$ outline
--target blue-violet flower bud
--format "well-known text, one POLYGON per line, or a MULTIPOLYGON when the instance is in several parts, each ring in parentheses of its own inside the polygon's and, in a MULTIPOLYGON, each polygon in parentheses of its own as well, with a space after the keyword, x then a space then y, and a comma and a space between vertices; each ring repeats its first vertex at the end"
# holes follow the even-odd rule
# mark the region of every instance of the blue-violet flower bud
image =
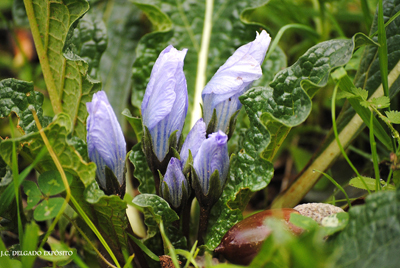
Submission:
POLYGON ((183 63, 187 50, 178 51, 171 45, 162 51, 154 65, 151 73, 150 80, 147 86, 141 107, 143 125, 148 128, 151 136, 153 149, 154 152, 160 162, 164 159, 168 151, 168 141, 172 133, 177 130, 177 139, 179 139, 187 112, 188 106, 188 99, 186 79, 183 70, 183 63))
POLYGON ((174 208, 178 208, 181 204, 184 190, 182 187, 188 189, 188 185, 185 177, 182 172, 182 166, 180 161, 176 157, 172 157, 169 163, 163 180, 165 182, 161 184, 161 193, 165 193, 165 184, 167 184, 169 191, 169 200, 167 200, 174 208))
POLYGON ((93 95, 92 102, 86 103, 87 108, 89 115, 87 119, 87 141, 89 158, 96 163, 97 167, 96 173, 101 186, 106 190, 106 183, 105 168, 106 166, 111 169, 118 180, 119 184, 123 186, 124 180, 124 175, 126 151, 126 144, 121 127, 104 91, 99 91, 93 95))
POLYGON ((260 35, 257 32, 257 36, 254 41, 240 47, 234 53, 218 70, 202 91, 204 119, 207 125, 210 123, 214 109, 216 110, 217 122, 216 130, 221 130, 226 133, 229 126, 230 119, 235 112, 239 110, 242 106, 238 98, 249 89, 253 82, 261 77, 262 73, 261 65, 263 61, 271 39, 267 32, 263 30, 260 35))
POLYGON ((219 174, 220 184, 222 188, 226 180, 229 169, 229 161, 228 150, 227 146, 228 136, 224 133, 222 131, 218 131, 209 135, 207 139, 202 143, 200 148, 194 160, 193 167, 198 177, 203 194, 206 195, 208 194, 210 185, 210 178, 214 171, 218 170, 219 174))
POLYGON ((200 147, 202 143, 206 138, 206 126, 202 118, 200 118, 191 129, 184 142, 180 152, 180 156, 182 165, 185 166, 187 160, 189 156, 189 151, 190 149, 193 159, 194 159, 197 154, 200 147))

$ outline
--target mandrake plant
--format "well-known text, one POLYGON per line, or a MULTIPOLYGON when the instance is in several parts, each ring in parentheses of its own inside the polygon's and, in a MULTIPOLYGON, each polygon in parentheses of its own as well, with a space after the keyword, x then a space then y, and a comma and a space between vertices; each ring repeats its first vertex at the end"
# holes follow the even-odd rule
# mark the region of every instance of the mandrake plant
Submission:
MULTIPOLYGON (((158 1, 15 0, 12 4, 12 20, 2 19, 22 62, 17 72, 0 81, 0 113, 2 138, 0 144, 0 213, 1 219, 0 266, 9 267, 190 267, 240 267, 397 267, 400 236, 399 148, 400 140, 397 126, 400 122, 397 97, 400 71, 400 0, 364 1, 230 1, 224 0, 158 1), (263 212, 245 218, 259 194, 273 188, 274 170, 283 151, 289 152, 299 168, 295 178, 262 205, 263 212), (307 131, 305 126, 316 116, 333 127, 310 155, 296 145, 294 136, 307 131), (325 193, 324 201, 342 206, 346 211, 321 204, 310 206, 322 213, 315 220, 298 214, 308 214, 293 207, 307 200, 316 183, 324 180, 335 186, 335 194, 325 193), (348 35, 340 23, 347 9, 356 6, 360 32, 348 35), (327 99, 329 119, 310 111, 327 99), (37 61, 23 48, 24 41, 34 45, 37 61), (350 178, 342 180, 335 172, 349 167, 350 178), (363 165, 353 163, 352 150, 364 157, 363 165), (33 36, 28 41, 21 39, 17 31, 25 31, 33 36), (241 247, 250 250, 242 257, 241 247), (378 5, 373 17, 372 4, 378 5), (295 44, 294 38, 302 40, 301 44, 295 44), (344 202, 336 199, 342 193, 344 202)), ((311 141, 318 135, 307 133, 311 141)))

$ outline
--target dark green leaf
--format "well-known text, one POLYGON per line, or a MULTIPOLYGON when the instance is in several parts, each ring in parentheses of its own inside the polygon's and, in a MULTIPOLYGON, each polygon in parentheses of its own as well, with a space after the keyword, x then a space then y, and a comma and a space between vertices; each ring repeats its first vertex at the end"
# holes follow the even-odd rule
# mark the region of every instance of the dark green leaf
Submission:
POLYGON ((133 199, 133 203, 135 207, 142 211, 145 217, 145 223, 148 227, 147 234, 148 232, 147 239, 155 236, 158 233, 159 227, 158 227, 161 220, 163 221, 165 225, 166 225, 179 219, 179 218, 175 211, 170 208, 169 204, 165 200, 158 196, 153 194, 140 194, 133 199))
MULTIPOLYGON (((67 143, 66 139, 71 131, 71 121, 68 115, 61 113, 57 115, 52 123, 44 129, 46 135, 61 164, 65 171, 79 177, 85 185, 89 185, 94 180, 96 167, 94 163, 86 163, 75 149, 75 148, 67 143)), ((11 139, 6 140, 0 143, 0 154, 7 163, 11 164, 12 142, 16 141, 19 146, 17 150, 27 158, 32 160, 36 158, 42 148, 45 146, 39 133, 35 132, 19 138, 11 139)), ((56 170, 56 166, 48 153, 41 160, 36 167, 40 173, 49 170, 56 170)))
POLYGON ((129 159, 134 166, 134 170, 133 175, 138 180, 140 184, 138 189, 140 193, 145 194, 143 193, 154 194, 155 192, 155 185, 153 176, 150 170, 146 161, 146 158, 142 150, 141 142, 134 146, 129 154, 129 159))
POLYGON ((43 116, 43 109, 42 111, 43 98, 42 94, 34 91, 33 83, 18 80, 10 78, 0 81, 0 118, 9 116, 11 112, 15 113, 19 119, 18 125, 22 131, 27 134, 37 131, 37 128, 30 108, 33 108, 36 112, 43 127, 44 127, 48 124, 47 120, 43 116))
MULTIPOLYGON (((58 194, 64 191, 65 191, 65 187, 63 181, 59 172, 55 170, 48 170, 50 171, 43 172, 38 178, 38 183, 39 187, 43 194, 49 196, 58 194)), ((67 172, 65 172, 65 174, 67 178, 68 184, 72 184, 73 176, 67 172)))
POLYGON ((44 200, 38 205, 34 211, 34 219, 37 221, 42 221, 51 219, 55 217, 59 212, 64 202, 64 199, 59 197, 54 197, 56 198, 51 198, 47 200, 44 200))
POLYGON ((345 229, 336 237, 333 242, 340 250, 339 257, 335 267, 397 267, 400 261, 400 256, 397 251, 400 245, 400 190, 395 192, 391 191, 382 191, 371 195, 366 198, 366 205, 352 207, 349 211, 349 222, 345 229))
POLYGON ((147 30, 144 25, 142 12, 130 1, 113 1, 112 4, 106 2, 108 11, 110 12, 107 16, 106 26, 110 44, 105 51, 100 63, 100 72, 103 84, 103 89, 106 93, 120 123, 124 122, 121 113, 127 105, 132 84, 131 76, 132 74, 132 66, 136 58, 136 50, 139 40, 147 30))
POLYGON ((28 205, 27 205, 26 209, 31 209, 42 199, 42 195, 43 196, 36 183, 32 181, 23 181, 22 184, 24 191, 27 196, 27 201, 28 205))

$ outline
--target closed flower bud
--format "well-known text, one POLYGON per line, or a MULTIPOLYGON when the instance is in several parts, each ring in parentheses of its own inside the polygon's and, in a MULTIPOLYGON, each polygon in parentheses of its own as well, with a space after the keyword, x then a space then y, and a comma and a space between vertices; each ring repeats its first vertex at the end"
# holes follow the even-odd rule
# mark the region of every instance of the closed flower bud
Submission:
POLYGON ((148 130, 151 136, 152 150, 160 162, 162 162, 169 150, 169 137, 176 131, 176 138, 179 139, 184 123, 188 107, 188 99, 186 79, 183 70, 183 63, 187 49, 179 51, 170 45, 162 51, 154 65, 151 73, 150 80, 147 86, 141 107, 143 124, 148 130))
POLYGON ((248 90, 253 82, 261 77, 262 73, 261 65, 263 61, 271 39, 267 32, 263 30, 260 35, 258 32, 255 40, 237 49, 233 55, 221 66, 206 86, 202 91, 203 107, 203 116, 207 125, 209 125, 215 108, 216 114, 216 121, 211 129, 212 132, 219 130, 229 133, 233 133, 230 124, 232 116, 236 116, 242 105, 238 99, 242 94, 248 90))
POLYGON ((185 177, 182 172, 182 166, 180 161, 176 157, 172 157, 168 165, 165 175, 161 184, 161 191, 162 197, 168 201, 175 209, 179 208, 182 204, 182 199, 187 199, 187 194, 188 184, 185 177))
POLYGON ((189 149, 190 151, 193 159, 195 158, 202 143, 206 138, 206 126, 202 118, 200 118, 191 129, 184 142, 180 152, 180 156, 182 165, 185 166, 187 159, 188 161, 189 155, 189 149))
POLYGON ((86 103, 87 108, 89 115, 87 119, 87 137, 88 153, 89 157, 97 166, 96 174, 98 178, 100 185, 103 189, 107 189, 107 185, 111 183, 106 181, 109 179, 106 175, 106 167, 108 167, 114 174, 120 186, 125 185, 125 179, 124 175, 126 151, 126 144, 121 127, 104 91, 99 91, 93 95, 92 102, 86 103))
POLYGON ((210 134, 208 138, 204 140, 200 147, 199 151, 194 159, 193 167, 196 173, 197 178, 201 188, 203 195, 208 196, 210 189, 210 180, 215 171, 218 171, 218 177, 219 181, 220 189, 211 189, 218 192, 212 194, 217 198, 222 192, 222 188, 224 185, 228 174, 229 168, 229 158, 228 153, 227 142, 228 138, 226 134, 219 130, 218 132, 210 134))

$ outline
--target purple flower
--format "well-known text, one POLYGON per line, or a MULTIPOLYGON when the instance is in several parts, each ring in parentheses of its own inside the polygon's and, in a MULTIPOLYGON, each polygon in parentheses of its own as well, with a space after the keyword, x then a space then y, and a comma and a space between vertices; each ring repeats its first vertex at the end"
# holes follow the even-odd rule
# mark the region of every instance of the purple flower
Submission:
POLYGON ((183 63, 187 50, 178 51, 171 44, 161 52, 153 67, 143 100, 141 108, 142 114, 143 124, 150 132, 152 143, 154 153, 160 162, 164 159, 169 149, 168 141, 172 133, 176 131, 177 139, 179 139, 187 112, 188 106, 187 84, 183 70, 183 63))
POLYGON ((207 125, 209 124, 214 110, 216 110, 217 122, 215 130, 221 130, 227 133, 231 117, 241 108, 241 104, 238 98, 249 89, 253 82, 261 77, 262 73, 261 65, 263 61, 271 39, 265 30, 258 34, 255 40, 237 49, 233 55, 221 66, 206 86, 202 92, 204 119, 207 125))
POLYGON ((185 177, 182 172, 182 166, 180 161, 176 158, 172 157, 169 163, 164 177, 161 186, 161 191, 163 198, 167 200, 174 208, 180 207, 184 193, 188 188, 188 184, 185 177), (168 192, 166 186, 168 186, 168 192), (185 187, 185 189, 182 188, 185 187))
POLYGON ((93 95, 92 102, 86 103, 87 108, 89 115, 87 119, 87 134, 88 154, 90 159, 96 164, 97 168, 96 173, 101 186, 106 190, 106 181, 105 168, 106 166, 111 169, 118 180, 119 184, 123 186, 124 180, 124 174, 126 151, 126 144, 121 127, 111 106, 104 91, 99 91, 93 95))
POLYGON ((199 180, 202 191, 204 195, 208 195, 210 184, 210 178, 213 173, 218 169, 219 175, 219 181, 222 188, 226 180, 229 169, 229 161, 228 150, 227 146, 228 136, 224 133, 222 131, 218 131, 209 135, 207 139, 203 141, 199 150, 194 160, 193 167, 199 180))
POLYGON ((200 147, 202 143, 206 138, 206 126, 202 118, 200 118, 195 124, 192 128, 187 136, 183 145, 180 152, 180 156, 182 165, 185 166, 187 160, 189 156, 189 151, 190 149, 193 159, 194 159, 197 154, 200 147))

